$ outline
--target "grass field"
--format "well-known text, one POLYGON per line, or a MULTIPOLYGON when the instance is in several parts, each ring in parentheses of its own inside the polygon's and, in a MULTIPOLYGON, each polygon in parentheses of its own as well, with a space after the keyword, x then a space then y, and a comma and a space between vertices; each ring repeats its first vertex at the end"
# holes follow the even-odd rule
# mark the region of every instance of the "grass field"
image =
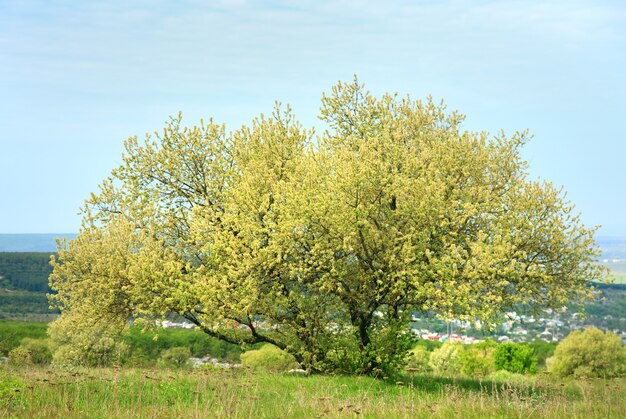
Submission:
POLYGON ((610 269, 610 275, 614 280, 615 283, 620 284, 626 284, 626 259, 623 260, 611 261, 603 263, 603 265, 610 269))
POLYGON ((136 418, 151 417, 174 418, 292 417, 296 418, 333 417, 409 418, 420 417, 565 417, 569 418, 622 417, 626 411, 626 379, 582 381, 554 381, 544 376, 511 378, 507 381, 483 381, 425 376, 406 377, 399 381, 386 381, 364 377, 263 375, 244 370, 190 371, 119 369, 81 369, 65 370, 46 368, 9 369, 5 366, 0 374, 0 418, 16 417, 69 418, 113 417, 136 418))

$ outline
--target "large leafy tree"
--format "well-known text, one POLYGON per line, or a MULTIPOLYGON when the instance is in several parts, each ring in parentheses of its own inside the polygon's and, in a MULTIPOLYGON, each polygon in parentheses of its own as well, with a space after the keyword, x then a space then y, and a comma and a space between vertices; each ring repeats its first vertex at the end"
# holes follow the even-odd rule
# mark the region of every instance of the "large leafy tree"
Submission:
POLYGON ((50 298, 80 328, 132 318, 150 323, 174 314, 187 318, 208 334, 235 343, 269 342, 293 354, 306 368, 370 373, 396 367, 406 355, 408 317, 415 311, 435 313, 443 317, 491 320, 503 311, 522 305, 550 307, 591 297, 586 281, 601 276, 592 230, 584 227, 561 191, 549 184, 530 181, 519 150, 527 140, 527 133, 489 135, 461 130, 462 114, 447 113, 443 104, 388 95, 375 98, 356 82, 338 84, 323 98, 320 118, 328 128, 319 136, 301 126, 289 111, 277 107, 271 116, 262 116, 232 134, 212 121, 189 128, 181 126, 181 117, 172 119, 163 131, 140 142, 136 137, 126 140, 124 161, 85 204, 82 230, 74 241, 61 243, 49 284, 57 293, 50 298))

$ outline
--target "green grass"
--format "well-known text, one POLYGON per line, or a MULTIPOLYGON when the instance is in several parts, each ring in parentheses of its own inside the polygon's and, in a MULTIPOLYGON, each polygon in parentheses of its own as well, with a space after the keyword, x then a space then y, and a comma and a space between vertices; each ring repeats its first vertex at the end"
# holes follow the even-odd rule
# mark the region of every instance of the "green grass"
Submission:
POLYGON ((607 267, 610 271, 610 277, 614 279, 614 283, 619 284, 626 284, 626 260, 621 260, 621 259, 615 262, 609 261, 602 264, 607 267))
POLYGON ((47 337, 46 331, 47 327, 47 323, 37 323, 13 321, 0 320, 0 356, 7 356, 9 352, 20 344, 21 340, 25 338, 44 339, 47 337))
POLYGON ((615 273, 611 275, 611 276, 613 283, 618 284, 626 284, 626 273, 615 273))
POLYGON ((256 374, 246 370, 222 371, 180 371, 148 369, 76 369, 30 368, 6 370, 11 377, 11 387, 4 392, 4 405, 0 404, 0 417, 122 417, 129 418, 150 417, 223 418, 242 417, 352 417, 356 415, 373 418, 454 417, 622 417, 626 409, 626 379, 582 381, 552 381, 547 377, 506 377, 508 381, 484 381, 426 376, 406 377, 398 383, 365 377, 317 376, 310 377, 256 374))

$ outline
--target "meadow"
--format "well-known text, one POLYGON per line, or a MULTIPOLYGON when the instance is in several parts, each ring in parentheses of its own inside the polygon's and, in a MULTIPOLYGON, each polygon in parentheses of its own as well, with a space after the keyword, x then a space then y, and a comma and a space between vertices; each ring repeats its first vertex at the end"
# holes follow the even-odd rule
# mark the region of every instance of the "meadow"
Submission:
POLYGON ((626 284, 626 259, 619 259, 621 260, 610 261, 602 263, 610 270, 610 276, 616 284, 626 284))
POLYGON ((0 418, 17 417, 55 418, 60 417, 124 417, 128 418, 151 417, 163 418, 180 417, 192 418, 283 417, 303 418, 324 417, 418 418, 443 417, 566 417, 571 418, 622 417, 626 411, 626 379, 561 381, 543 375, 531 376, 508 375, 503 378, 485 381, 424 375, 405 376, 391 380, 358 376, 301 376, 256 373, 246 369, 218 370, 192 370, 93 368, 58 369, 47 367, 5 368, 0 373, 3 377, 0 386, 0 418))

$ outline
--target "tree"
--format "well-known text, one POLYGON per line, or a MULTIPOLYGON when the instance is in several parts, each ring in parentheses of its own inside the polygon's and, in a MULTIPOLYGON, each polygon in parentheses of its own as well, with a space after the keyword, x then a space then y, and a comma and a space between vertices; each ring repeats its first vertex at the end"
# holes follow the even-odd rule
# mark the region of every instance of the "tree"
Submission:
POLYGON ((191 128, 181 127, 181 117, 171 119, 161 134, 149 135, 142 143, 134 136, 125 142, 124 161, 85 203, 81 232, 75 240, 60 243, 50 282, 52 303, 86 327, 93 322, 132 318, 147 324, 174 314, 187 318, 207 334, 235 344, 269 343, 294 355, 297 361, 312 370, 372 373, 394 369, 404 362, 412 343, 406 328, 412 311, 432 312, 446 318, 491 320, 502 311, 523 303, 555 308, 572 299, 583 300, 593 294, 584 281, 601 276, 592 230, 584 227, 561 191, 549 184, 530 181, 519 152, 528 134, 519 132, 510 137, 461 131, 462 116, 429 99, 423 102, 391 95, 374 98, 357 82, 340 83, 322 98, 321 119, 329 128, 319 136, 299 125, 288 108, 277 106, 270 117, 263 116, 229 135, 223 126, 210 121, 191 128))
POLYGON ((582 331, 573 331, 557 346, 553 357, 547 360, 549 372, 562 376, 589 377, 604 377, 608 378, 622 375, 626 373, 626 349, 623 345, 619 336, 609 332, 605 333, 594 327, 590 327, 582 331))

